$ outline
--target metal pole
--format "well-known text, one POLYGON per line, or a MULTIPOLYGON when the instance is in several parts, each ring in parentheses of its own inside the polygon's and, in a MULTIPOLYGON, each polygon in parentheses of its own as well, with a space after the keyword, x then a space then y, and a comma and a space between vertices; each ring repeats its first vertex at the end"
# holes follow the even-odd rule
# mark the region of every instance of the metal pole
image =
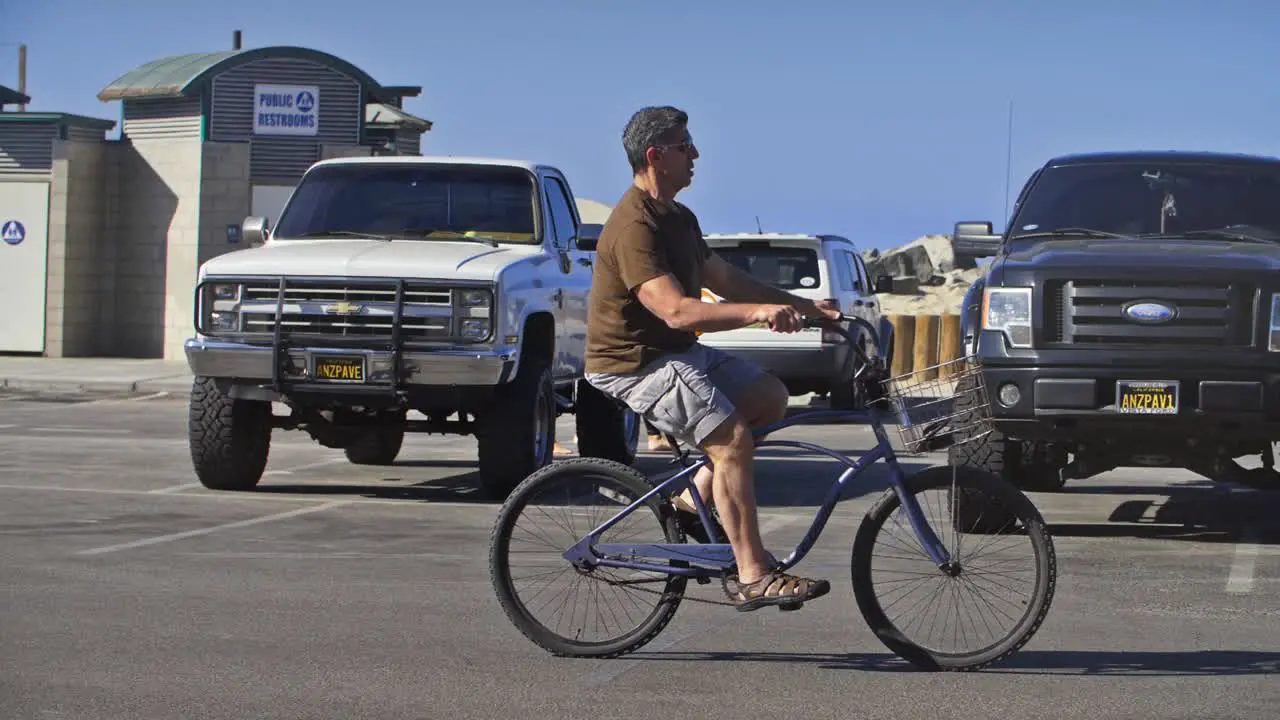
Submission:
MULTIPOLYGON (((18 90, 20 94, 26 96, 26 69, 27 47, 25 44, 20 44, 18 50, 18 90)), ((25 112, 25 102, 19 105, 19 112, 25 112)))

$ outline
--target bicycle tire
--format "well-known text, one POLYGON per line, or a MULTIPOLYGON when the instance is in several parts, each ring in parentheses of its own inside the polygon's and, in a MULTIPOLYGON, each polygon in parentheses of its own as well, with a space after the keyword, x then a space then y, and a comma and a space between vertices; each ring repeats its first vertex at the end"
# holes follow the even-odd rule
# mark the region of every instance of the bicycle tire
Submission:
POLYGON ((924 490, 951 488, 954 470, 956 487, 991 493, 1024 524, 1036 553, 1036 579, 1033 600, 1013 630, 1001 640, 975 652, 959 653, 933 652, 911 641, 887 617, 873 588, 871 574, 871 550, 876 536, 893 511, 902 504, 898 496, 891 488, 866 514, 855 537, 851 560, 851 576, 853 589, 860 612, 879 641, 898 656, 921 669, 937 671, 971 671, 986 667, 1002 660, 1022 648, 1040 628, 1051 606, 1055 592, 1057 575, 1056 553, 1051 536, 1039 511, 1024 493, 1011 484, 990 473, 972 467, 933 466, 905 478, 904 487, 912 496, 924 490))
MULTIPOLYGON (((610 481, 633 495, 633 501, 654 488, 638 470, 611 460, 589 457, 557 461, 531 474, 514 489, 500 509, 492 529, 490 539, 490 572, 492 584, 505 614, 522 634, 541 648, 558 657, 609 658, 631 653, 652 641, 670 622, 682 601, 688 580, 685 576, 671 574, 660 592, 662 596, 652 612, 631 631, 618 637, 596 642, 583 642, 564 637, 543 626, 528 612, 515 593, 506 559, 513 525, 521 510, 540 487, 576 474, 592 476, 601 481, 610 481)), ((686 537, 671 513, 664 517, 659 512, 661 497, 655 494, 647 503, 663 530, 667 543, 685 543, 686 537)))

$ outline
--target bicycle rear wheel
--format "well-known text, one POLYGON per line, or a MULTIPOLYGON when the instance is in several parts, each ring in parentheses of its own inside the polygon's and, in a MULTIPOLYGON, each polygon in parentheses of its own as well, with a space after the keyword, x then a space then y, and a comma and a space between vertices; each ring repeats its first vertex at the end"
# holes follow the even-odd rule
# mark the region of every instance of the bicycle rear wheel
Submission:
POLYGON ((904 487, 920 506, 924 518, 946 548, 956 566, 948 572, 938 568, 920 544, 896 493, 891 491, 867 513, 856 536, 851 559, 852 582, 859 609, 876 637, 895 654, 919 667, 932 670, 974 670, 995 663, 1020 649, 1039 629, 1050 608, 1056 585, 1056 553, 1041 514, 1020 490, 992 474, 970 467, 934 466, 905 479, 904 487), (1022 568, 1006 557, 996 557, 1000 537, 965 535, 948 499, 953 486, 972 496, 983 495, 1007 508, 1015 521, 1003 534, 1032 550, 1022 568), (978 617, 965 619, 958 608, 919 623, 919 629, 951 629, 958 642, 950 644, 908 636, 918 628, 915 621, 889 617, 889 612, 899 606, 928 609, 967 594, 975 597, 978 617), (1018 603, 998 599, 998 592, 1025 588, 1028 597, 1018 603), (873 551, 878 540, 891 549, 882 568, 873 551), (1012 626, 1002 634, 988 640, 975 639, 992 629, 992 624, 1012 626), (935 501, 921 496, 932 491, 940 491, 935 501), (973 646, 959 649, 960 642, 966 643, 974 636, 973 646), (888 587, 877 591, 876 580, 888 587), (979 561, 993 559, 987 567, 979 561), (915 569, 905 566, 914 561, 915 569))
MULTIPOLYGON (((632 652, 651 641, 668 624, 682 600, 688 578, 679 575, 605 567, 579 571, 561 554, 591 531, 653 489, 644 476, 635 469, 602 458, 579 458, 555 462, 533 473, 511 492, 498 514, 491 534, 490 577, 502 608, 521 633, 553 655, 576 657, 612 657, 632 652), (565 580, 578 595, 557 600, 552 588, 565 580), (523 575, 512 568, 535 558, 540 549, 537 567, 523 575), (542 521, 537 527, 527 528, 518 524, 527 513, 531 521, 542 521), (516 586, 521 578, 533 581, 523 596, 516 586), (512 547, 529 543, 537 548, 512 547), (616 622, 617 630, 603 629, 616 622)), ((662 511, 663 498, 657 494, 603 534, 600 543, 684 543, 686 538, 671 513, 662 511)))

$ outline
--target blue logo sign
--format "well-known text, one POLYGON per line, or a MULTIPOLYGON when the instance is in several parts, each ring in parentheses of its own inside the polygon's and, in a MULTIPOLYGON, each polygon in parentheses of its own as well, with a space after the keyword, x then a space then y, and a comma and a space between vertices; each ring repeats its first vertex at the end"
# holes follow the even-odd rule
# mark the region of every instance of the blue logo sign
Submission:
POLYGON ((1123 311, 1125 316, 1136 322, 1144 324, 1157 324, 1171 321, 1177 313, 1174 308, 1163 303, 1151 301, 1133 303, 1125 307, 1123 311))
POLYGON ((308 91, 302 91, 297 94, 295 102, 295 106, 300 112, 307 113, 311 112, 315 105, 315 97, 308 91))
POLYGON ((15 246, 23 242, 25 238, 25 228, 23 224, 16 220, 7 220, 0 228, 0 237, 6 244, 15 246))

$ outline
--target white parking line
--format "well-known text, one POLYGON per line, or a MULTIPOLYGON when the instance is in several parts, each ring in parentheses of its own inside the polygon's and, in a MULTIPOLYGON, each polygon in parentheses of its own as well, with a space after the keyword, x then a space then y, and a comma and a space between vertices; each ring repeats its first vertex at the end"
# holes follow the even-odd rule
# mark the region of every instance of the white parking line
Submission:
POLYGON ((266 523, 318 512, 349 504, 348 500, 330 502, 315 506, 302 508, 280 513, 194 530, 160 536, 119 544, 79 551, 77 555, 95 555, 163 543, 182 539, 210 534, 225 530, 266 523))
POLYGON ((133 396, 122 398, 107 398, 79 403, 74 404, 79 407, 89 406, 112 405, 141 402, 166 397, 171 393, 162 391, 144 395, 133 396))
POLYGON ((35 426, 26 429, 37 432, 52 433, 81 433, 111 435, 125 435, 132 434, 133 430, 113 428, 93 427, 71 426, 53 426, 49 427, 35 426))
POLYGON ((1249 529, 1244 529, 1236 545, 1232 564, 1226 584, 1226 592, 1234 594, 1242 594, 1251 592, 1254 585, 1255 565, 1260 548, 1256 531, 1249 529))
POLYGON ((177 485, 146 491, 149 494, 167 494, 183 492, 183 491, 202 487, 202 484, 197 482, 177 485))
POLYGON ((346 457, 341 458, 333 458, 326 460, 315 462, 280 470, 270 470, 265 472, 263 476, 284 475, 289 475, 295 472, 317 468, 346 461, 346 457))

